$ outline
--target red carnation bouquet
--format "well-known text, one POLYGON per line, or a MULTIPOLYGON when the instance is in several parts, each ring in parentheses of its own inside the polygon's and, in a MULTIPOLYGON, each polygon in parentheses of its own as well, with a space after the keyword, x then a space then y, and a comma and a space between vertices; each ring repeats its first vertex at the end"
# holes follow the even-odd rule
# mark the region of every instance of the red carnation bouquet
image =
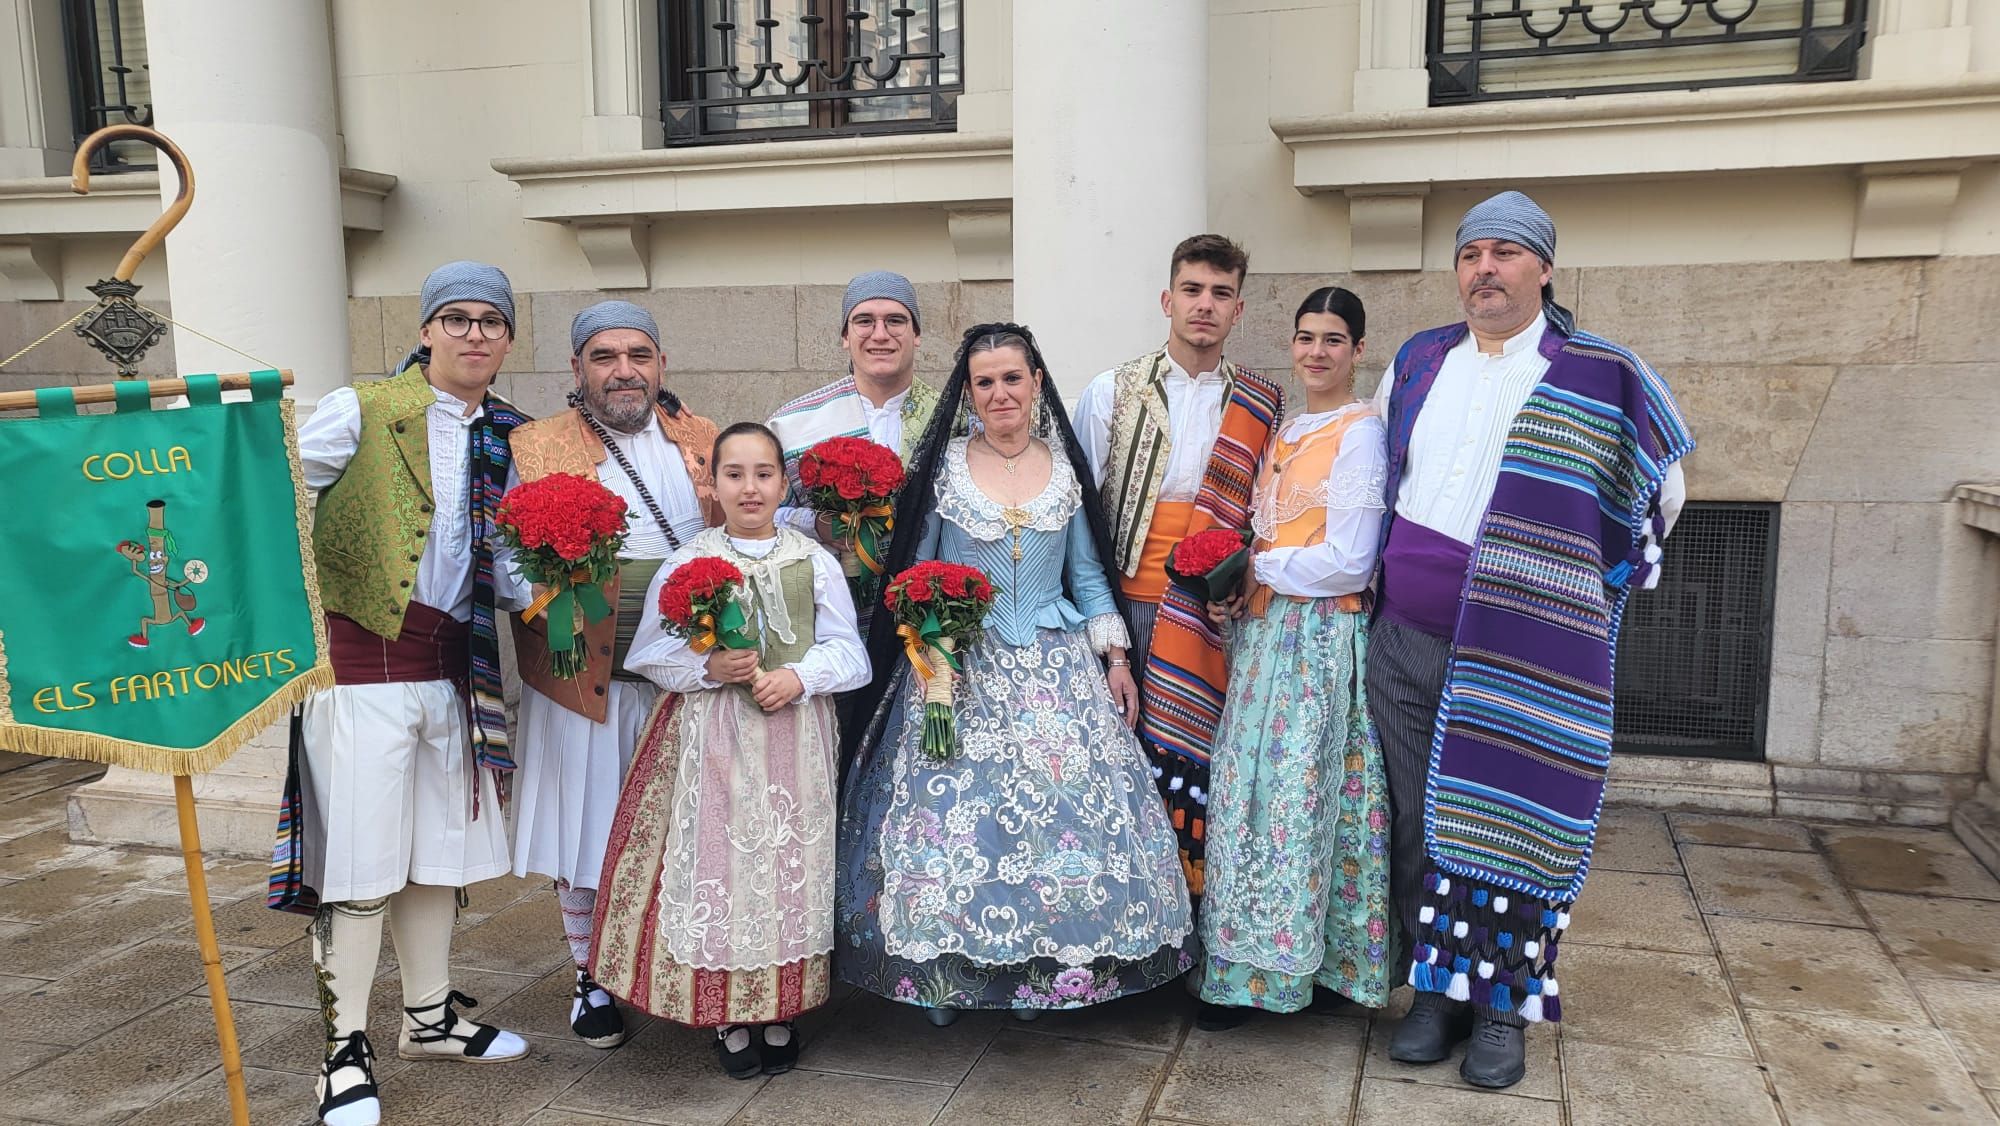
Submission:
POLYGON ((1215 527, 1181 539, 1169 552, 1166 569, 1170 581, 1201 602, 1224 602, 1235 594, 1248 568, 1250 553, 1245 532, 1215 527))
POLYGON ((953 683, 961 665, 956 651, 978 636, 996 591, 978 568, 946 562, 931 561, 916 564, 893 577, 884 592, 883 603, 894 616, 910 662, 926 685, 922 753, 935 764, 949 760, 955 748, 955 724, 953 714, 953 683))
POLYGON ((888 536, 893 527, 893 498, 906 479, 903 464, 896 453, 866 438, 834 437, 812 445, 799 458, 798 475, 813 511, 829 516, 834 537, 849 547, 842 555, 844 569, 857 600, 864 601, 863 570, 871 577, 880 574, 888 536))
POLYGON ((758 641, 749 634, 744 592, 745 578, 739 569, 724 559, 710 555, 692 559, 674 570, 662 585, 658 603, 665 627, 687 640, 695 653, 704 654, 719 646, 726 649, 748 649, 757 647, 758 641))
POLYGON ((617 574, 618 554, 626 539, 628 510, 625 501, 593 477, 557 473, 518 486, 504 494, 494 520, 501 536, 515 551, 515 572, 522 578, 544 588, 521 614, 527 623, 546 612, 551 672, 561 679, 575 678, 588 667, 588 647, 583 642, 584 625, 600 621, 612 612, 602 586, 617 574))

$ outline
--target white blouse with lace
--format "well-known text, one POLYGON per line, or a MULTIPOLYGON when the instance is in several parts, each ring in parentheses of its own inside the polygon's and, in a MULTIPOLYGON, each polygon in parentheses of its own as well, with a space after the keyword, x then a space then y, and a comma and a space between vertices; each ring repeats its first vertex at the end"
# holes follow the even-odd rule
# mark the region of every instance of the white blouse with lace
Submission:
MULTIPOLYGON (((1385 507, 1386 429, 1379 415, 1358 420, 1346 431, 1328 479, 1312 489, 1291 488, 1282 497, 1261 492, 1254 501, 1252 525, 1260 538, 1270 539, 1274 530, 1316 504, 1326 508, 1326 528, 1323 541, 1304 547, 1280 547, 1254 554, 1252 564, 1256 579, 1284 596, 1319 598, 1356 593, 1368 587, 1374 570, 1385 507)), ((1352 411, 1368 409, 1356 402, 1332 411, 1300 415, 1286 421, 1280 433, 1285 442, 1295 442, 1352 411)))

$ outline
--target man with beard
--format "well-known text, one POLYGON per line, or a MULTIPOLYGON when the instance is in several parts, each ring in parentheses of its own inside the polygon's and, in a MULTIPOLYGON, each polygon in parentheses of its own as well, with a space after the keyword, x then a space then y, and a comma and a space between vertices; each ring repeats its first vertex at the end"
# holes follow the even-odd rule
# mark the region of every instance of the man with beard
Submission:
MULTIPOLYGON (((1277 384, 1224 358, 1224 344, 1243 313, 1248 254, 1228 237, 1203 233, 1180 242, 1170 260, 1169 286, 1159 296, 1170 334, 1164 346, 1096 377, 1084 390, 1075 415, 1076 432, 1098 481, 1111 527, 1113 560, 1132 619, 1131 658, 1141 675, 1138 729, 1181 842, 1189 890, 1201 895, 1209 754, 1225 701, 1228 669, 1220 636, 1201 604, 1166 580, 1167 553, 1185 536, 1211 528, 1247 530, 1251 495, 1272 427, 1283 412, 1283 391, 1277 384)), ((1197 1020, 1205 1030, 1238 1024, 1246 1011, 1206 1005, 1197 1020)))
POLYGON ((1413 1065, 1440 1062, 1470 1035, 1460 1075, 1475 1086, 1504 1089, 1525 1077, 1525 1024, 1560 1019, 1556 948, 1586 874, 1609 766, 1614 708, 1611 673, 1619 623, 1629 592, 1656 583, 1663 540, 1685 497, 1679 461, 1694 445, 1665 381, 1628 350, 1579 329, 1552 289, 1556 225, 1531 198, 1509 190, 1472 207, 1457 229, 1455 263, 1464 321, 1419 333, 1401 348, 1377 395, 1389 436, 1377 618, 1372 627, 1364 682, 1389 781, 1391 895, 1412 952, 1409 980, 1418 993, 1390 1039, 1389 1057, 1413 1065))
POLYGON ((513 872, 553 877, 576 974, 569 1015, 573 1032, 594 1047, 611 1049, 624 1041, 625 1025, 613 999, 591 978, 589 961, 598 882, 625 771, 648 713, 660 694, 649 681, 624 671, 626 651, 647 609, 642 598, 662 560, 719 518, 708 459, 718 428, 661 390, 664 362, 658 327, 648 311, 613 299, 577 313, 571 329, 575 383, 570 410, 523 426, 512 436, 517 472, 523 483, 557 472, 593 477, 625 500, 632 518, 618 573, 605 591, 616 613, 584 628, 587 670, 571 680, 550 673, 546 618, 515 622, 514 633, 523 688, 518 719, 522 751, 513 872))

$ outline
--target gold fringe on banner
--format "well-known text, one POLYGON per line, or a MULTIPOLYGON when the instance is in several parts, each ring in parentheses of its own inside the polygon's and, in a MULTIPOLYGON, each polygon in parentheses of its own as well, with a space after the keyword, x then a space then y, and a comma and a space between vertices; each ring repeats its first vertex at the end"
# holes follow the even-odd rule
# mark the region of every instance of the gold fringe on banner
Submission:
POLYGON ((201 747, 181 749, 134 742, 93 733, 19 725, 0 729, 0 749, 46 756, 85 760, 167 775, 189 775, 205 773, 222 764, 256 734, 281 719, 311 695, 334 685, 333 670, 329 663, 302 673, 201 747))

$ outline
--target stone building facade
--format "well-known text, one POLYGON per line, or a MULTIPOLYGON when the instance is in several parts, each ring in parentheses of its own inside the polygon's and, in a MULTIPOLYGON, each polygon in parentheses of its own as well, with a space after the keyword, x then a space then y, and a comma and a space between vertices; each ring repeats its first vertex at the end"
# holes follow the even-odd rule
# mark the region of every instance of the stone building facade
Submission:
MULTIPOLYGON (((98 176, 92 196, 71 197, 64 179, 75 129, 76 9, 119 10, 142 33, 153 113, 194 159, 201 191, 189 219, 139 274, 147 297, 200 331, 296 371, 301 401, 394 364, 414 337, 415 288, 438 261, 477 257, 507 268, 522 298, 520 332, 501 389, 531 413, 555 409, 568 385, 568 317, 607 290, 652 308, 665 328, 672 386, 718 422, 754 417, 838 372, 838 287, 858 269, 892 267, 915 279, 925 316, 920 372, 940 379, 965 325, 1012 315, 1038 328, 1064 390, 1162 337, 1156 298, 1173 241, 1203 228, 1237 237, 1254 261, 1232 356, 1283 373, 1291 307, 1314 285, 1342 283, 1369 305, 1368 382, 1410 332, 1454 319, 1451 231, 1466 206, 1503 186, 1528 190, 1559 222, 1558 292, 1587 328, 1627 344, 1667 374, 1701 442, 1687 469, 1696 504, 1766 506, 1778 529, 1771 566, 1755 739, 1732 756, 1634 754, 1617 759, 1613 799, 1811 817, 1942 824, 2000 779, 1993 745, 2000 548, 1974 486, 2000 476, 2000 5, 1976 0, 1875 0, 1813 5, 1815 25, 1777 37, 1801 5, 1763 4, 1777 48, 1684 39, 1620 53, 1575 50, 1546 65, 1519 51, 1529 31, 1486 21, 1487 58, 1467 62, 1469 0, 963 0, 908 5, 942 60, 912 72, 942 89, 905 131, 778 105, 782 137, 688 136, 690 113, 739 122, 677 76, 689 28, 719 19, 727 0, 506 0, 412 4, 383 0, 240 6, 212 0, 0 0, 0 353, 10 353, 75 312, 159 203, 157 173, 98 176)), ((242 852, 261 847, 273 749, 250 751, 209 797, 243 816, 242 852)), ((118 837, 155 810, 146 779, 112 777, 80 804, 79 831, 118 837)), ((63 335, 0 372, 0 389, 102 377, 80 341, 63 335)), ((146 361, 153 374, 258 366, 186 331, 146 361)), ((839 8, 888 22, 896 5, 865 0, 775 0, 774 19, 839 8)), ((1748 4, 1696 0, 1690 28, 1748 4)))

